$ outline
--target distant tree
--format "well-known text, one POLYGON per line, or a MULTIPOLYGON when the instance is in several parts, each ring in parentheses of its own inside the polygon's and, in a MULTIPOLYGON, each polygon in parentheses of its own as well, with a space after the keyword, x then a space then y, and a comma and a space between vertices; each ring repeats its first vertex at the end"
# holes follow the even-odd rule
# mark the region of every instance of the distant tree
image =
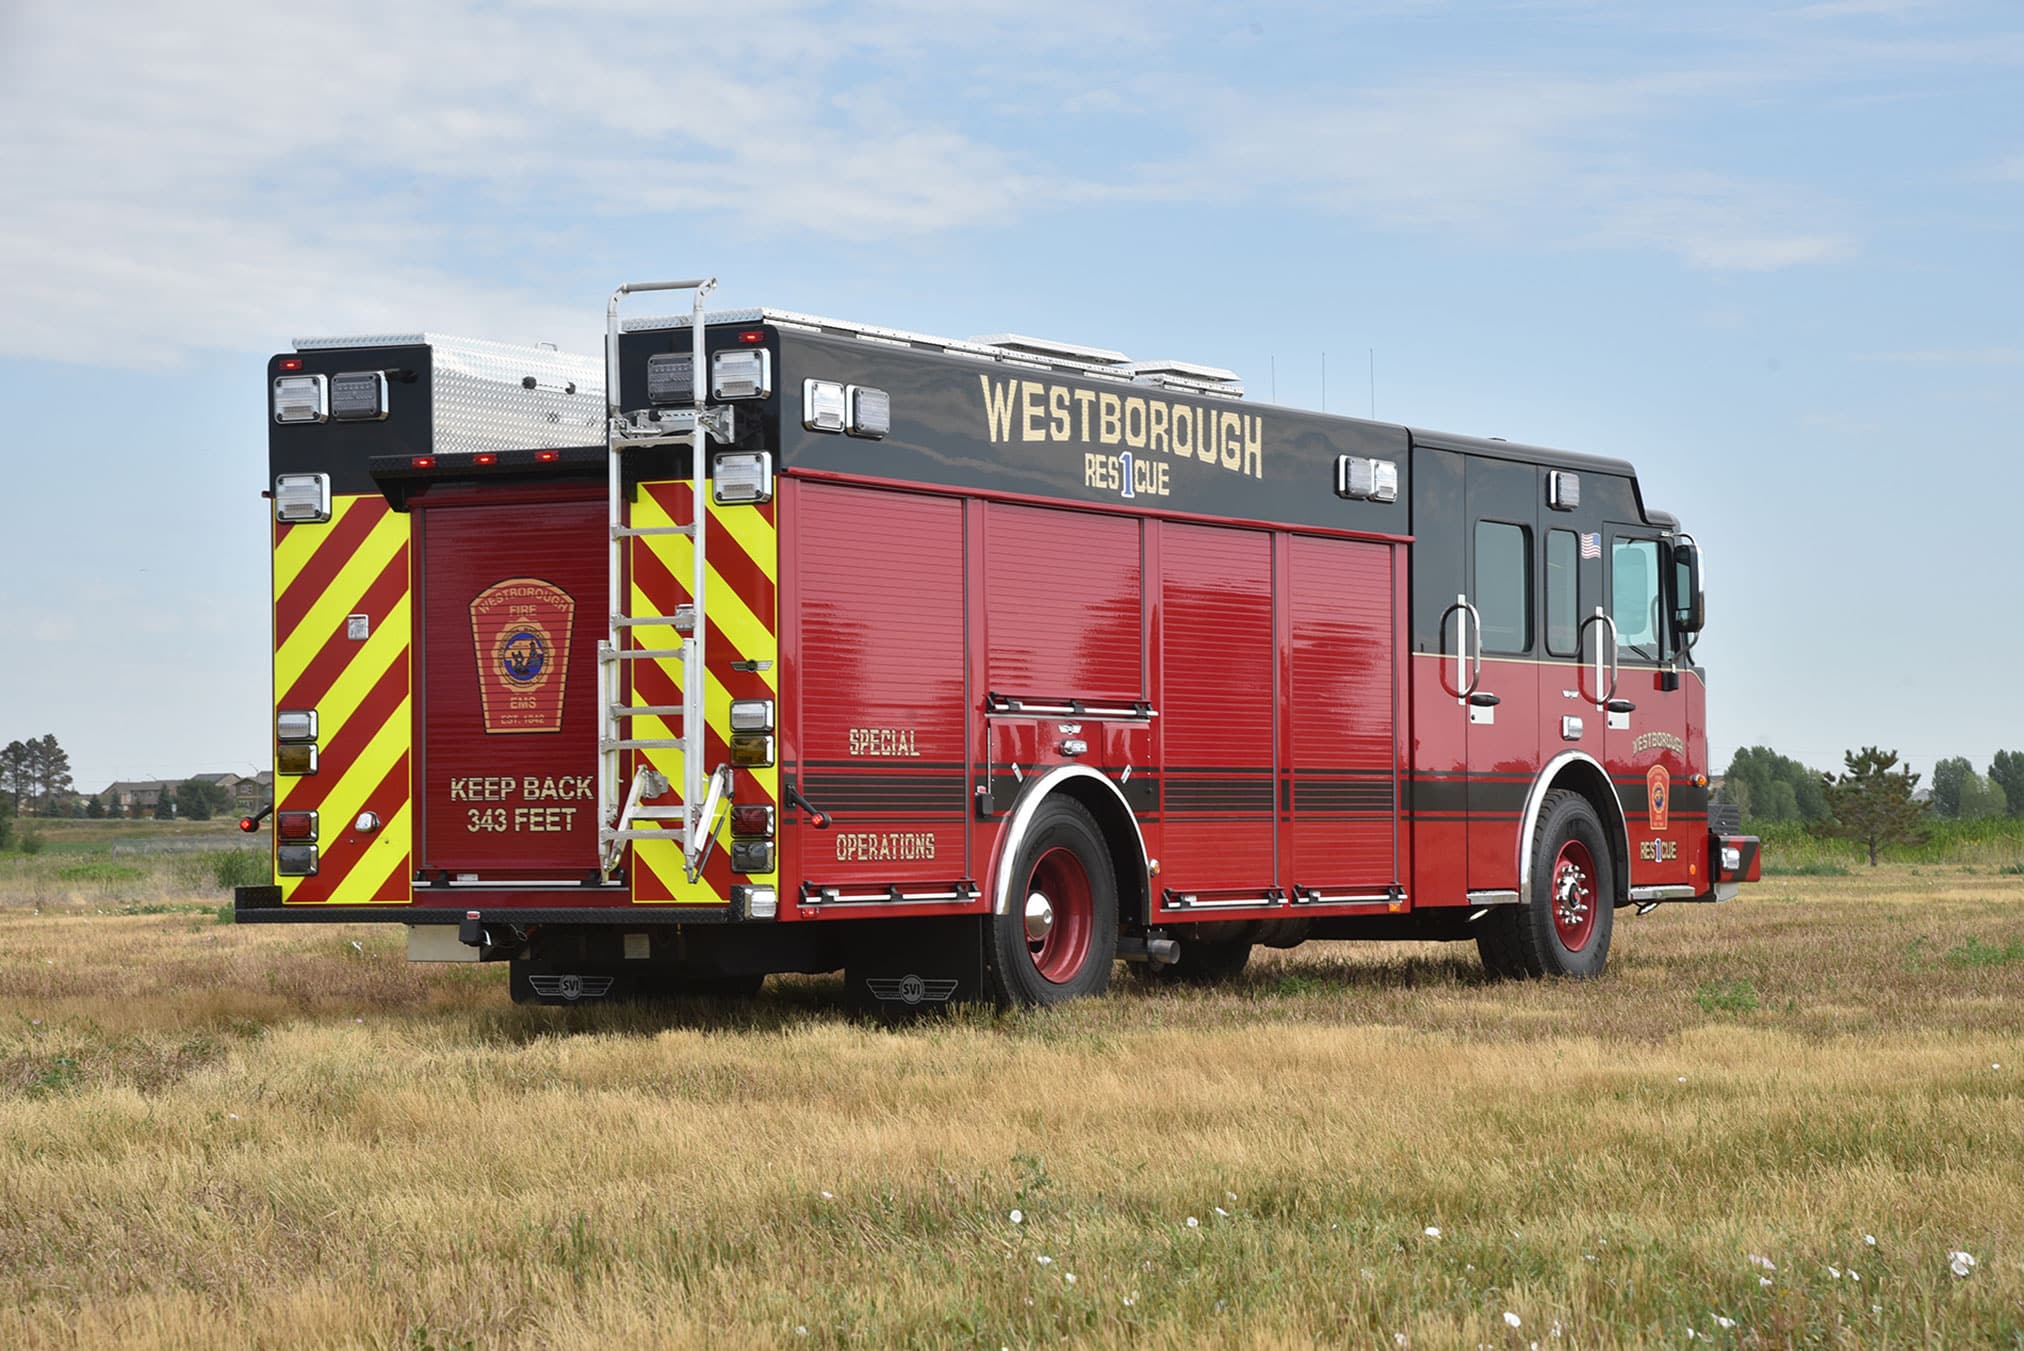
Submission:
POLYGON ((1971 771, 1966 780, 1962 783, 1959 796, 1958 817, 1963 820, 1976 820, 2006 816, 2007 808, 2005 790, 1991 778, 1971 771))
POLYGON ((29 796, 32 782, 30 775, 30 752, 28 744, 17 740, 0 749, 0 789, 9 794, 12 814, 19 817, 29 796))
POLYGON ((1954 819, 1960 817, 1962 788, 1974 772, 1968 758, 1956 756, 1941 759, 1935 764, 1931 783, 1933 812, 1943 818, 1954 819))
POLYGON ((107 805, 100 795, 93 795, 86 801, 85 812, 86 816, 91 819, 104 819, 107 815, 107 805))
POLYGON ((230 806, 230 794, 218 784, 193 777, 176 786, 175 797, 178 816, 193 820, 209 820, 230 806))
POLYGON ((1886 752, 1874 746, 1844 753, 1845 772, 1838 776, 1824 776, 1823 789, 1832 816, 1815 827, 1817 833, 1864 842, 1871 866, 1878 864, 1880 848, 1888 844, 1915 844, 1925 839, 1924 810, 1912 797, 1920 777, 1907 766, 1899 767, 1895 750, 1886 752))
POLYGON ((2000 750, 1995 755, 1989 770, 1989 777, 2004 789, 2008 815, 2015 817, 2024 814, 2024 753, 2000 750))
POLYGON ((10 797, 0 793, 0 849, 5 849, 11 844, 13 832, 15 815, 12 801, 10 797))
POLYGON ((1739 806, 1747 819, 1755 823, 1822 820, 1828 812, 1821 774, 1763 745, 1738 749, 1723 780, 1722 800, 1739 806))
POLYGON ((162 790, 155 806, 153 815, 155 820, 174 820, 177 815, 177 803, 174 788, 165 786, 162 790))
POLYGON ((38 769, 38 794, 45 811, 50 811, 74 792, 74 783, 68 753, 62 749, 53 734, 46 734, 35 744, 38 769))

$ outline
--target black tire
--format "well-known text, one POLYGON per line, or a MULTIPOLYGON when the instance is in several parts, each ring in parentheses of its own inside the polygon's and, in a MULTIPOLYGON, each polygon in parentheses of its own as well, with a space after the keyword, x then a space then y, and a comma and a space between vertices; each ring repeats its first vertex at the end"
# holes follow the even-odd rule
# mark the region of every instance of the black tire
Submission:
POLYGON ((1248 941, 1190 939, 1183 936, 1180 940, 1178 961, 1172 965, 1148 968, 1148 973, 1159 982, 1206 986, 1227 983, 1237 978, 1248 964, 1254 945, 1248 941))
POLYGON ((987 990, 999 1004, 1016 1007, 1047 1006, 1107 990, 1115 961, 1118 932, 1116 883, 1109 851, 1097 822, 1081 804, 1060 795, 1049 798, 1037 810, 1018 856, 1007 863, 1013 880, 1006 914, 991 916, 986 953, 987 990), (1046 900, 1053 921, 1042 940, 1028 937, 1028 898, 1036 894, 1046 900))
POLYGON ((1578 793, 1560 790, 1547 794, 1530 843, 1531 906, 1501 906, 1478 923, 1478 948, 1487 972, 1505 978, 1561 977, 1592 980, 1604 971, 1612 935, 1616 893, 1613 858, 1604 828, 1592 805, 1578 793))

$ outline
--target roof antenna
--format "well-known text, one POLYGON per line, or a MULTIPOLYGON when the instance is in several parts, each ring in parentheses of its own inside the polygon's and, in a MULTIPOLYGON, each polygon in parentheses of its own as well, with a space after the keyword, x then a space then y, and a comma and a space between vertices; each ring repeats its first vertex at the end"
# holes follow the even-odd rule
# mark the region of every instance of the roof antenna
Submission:
POLYGON ((1321 354, 1321 411, 1326 412, 1327 407, 1326 396, 1326 354, 1324 350, 1321 354))
POLYGON ((1375 421, 1375 365, 1374 346, 1369 351, 1369 361, 1370 417, 1375 421))
POLYGON ((1270 375, 1270 391, 1269 402, 1276 404, 1276 355, 1268 356, 1270 375))

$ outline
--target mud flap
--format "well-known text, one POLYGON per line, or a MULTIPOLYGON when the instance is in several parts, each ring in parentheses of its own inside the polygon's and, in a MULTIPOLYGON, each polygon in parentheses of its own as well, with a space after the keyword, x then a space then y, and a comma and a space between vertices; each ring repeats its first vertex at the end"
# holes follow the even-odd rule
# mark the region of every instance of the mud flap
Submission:
POLYGON ((846 1000, 852 1007, 899 1018, 990 998, 984 977, 989 916, 960 916, 887 921, 867 926, 850 953, 845 972, 846 1000))

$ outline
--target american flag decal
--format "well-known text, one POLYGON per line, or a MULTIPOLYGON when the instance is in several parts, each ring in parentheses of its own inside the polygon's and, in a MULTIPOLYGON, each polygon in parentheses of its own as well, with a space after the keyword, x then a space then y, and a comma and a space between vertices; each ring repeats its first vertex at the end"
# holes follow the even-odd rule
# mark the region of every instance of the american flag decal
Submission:
POLYGON ((1599 559, 1601 555, 1601 536, 1599 532, 1583 533, 1580 538, 1580 558, 1585 559, 1599 559))

